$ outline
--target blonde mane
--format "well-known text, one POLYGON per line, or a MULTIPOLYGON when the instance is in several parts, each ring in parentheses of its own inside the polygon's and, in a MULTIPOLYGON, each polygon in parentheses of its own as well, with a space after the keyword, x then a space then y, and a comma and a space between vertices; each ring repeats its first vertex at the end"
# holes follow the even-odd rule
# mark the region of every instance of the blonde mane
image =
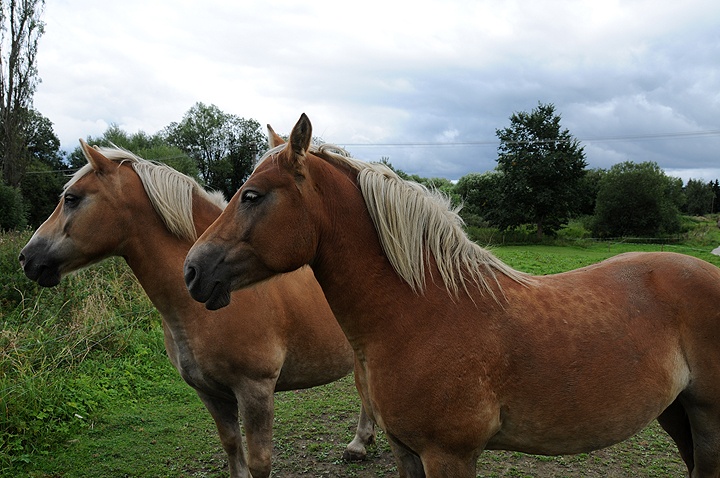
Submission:
MULTIPOLYGON (((416 292, 421 293, 426 289, 425 268, 430 256, 434 257, 442 280, 447 290, 457 297, 461 289, 468 294, 468 281, 497 299, 494 292, 493 283, 501 291, 496 274, 502 274, 519 283, 528 284, 533 280, 531 276, 510 267, 490 252, 470 240, 463 229, 464 223, 458 212, 460 208, 453 209, 449 198, 439 191, 429 189, 415 182, 404 180, 388 167, 379 163, 369 163, 352 158, 347 151, 335 145, 324 144, 319 146, 311 145, 310 152, 329 162, 356 171, 359 187, 385 253, 395 270, 416 292)), ((286 146, 281 145, 267 152, 263 159, 273 155, 286 146)))
MULTIPOLYGON (((204 189, 193 179, 164 164, 146 160, 137 156, 130 152, 120 148, 96 147, 97 150, 107 158, 119 164, 129 163, 138 175, 149 198, 152 205, 170 232, 180 238, 195 241, 197 236, 192 216, 192 196, 194 192, 222 209, 228 204, 220 192, 209 192, 204 189)), ((63 188, 66 190, 85 175, 93 171, 92 165, 88 163, 75 173, 63 188)))

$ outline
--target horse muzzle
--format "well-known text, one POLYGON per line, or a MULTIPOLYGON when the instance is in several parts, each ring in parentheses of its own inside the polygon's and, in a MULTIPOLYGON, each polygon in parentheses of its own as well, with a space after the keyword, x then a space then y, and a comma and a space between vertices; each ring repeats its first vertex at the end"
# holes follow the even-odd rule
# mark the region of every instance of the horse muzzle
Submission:
POLYGON ((193 299, 204 304, 208 310, 215 310, 229 305, 231 296, 229 287, 219 273, 222 268, 222 258, 216 249, 207 244, 202 244, 197 248, 193 247, 186 258, 184 265, 184 278, 187 289, 193 299))
POLYGON ((58 263, 53 259, 49 253, 49 244, 41 238, 33 238, 21 251, 18 258, 21 266, 26 276, 43 287, 53 287, 59 284, 62 276, 58 263))

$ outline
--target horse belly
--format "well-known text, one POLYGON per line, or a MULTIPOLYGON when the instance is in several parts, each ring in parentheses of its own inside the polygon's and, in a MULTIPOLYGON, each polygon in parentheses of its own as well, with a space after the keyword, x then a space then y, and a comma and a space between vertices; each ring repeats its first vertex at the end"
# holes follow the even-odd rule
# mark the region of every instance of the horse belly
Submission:
POLYGON ((680 353, 671 352, 653 366, 611 370, 600 376, 579 375, 547 377, 539 382, 531 381, 531 389, 515 389, 516 397, 508 397, 501 409, 501 429, 489 442, 487 448, 521 451, 535 454, 552 455, 582 453, 606 447, 622 441, 637 433, 659 416, 677 397, 689 382, 689 371, 680 353))

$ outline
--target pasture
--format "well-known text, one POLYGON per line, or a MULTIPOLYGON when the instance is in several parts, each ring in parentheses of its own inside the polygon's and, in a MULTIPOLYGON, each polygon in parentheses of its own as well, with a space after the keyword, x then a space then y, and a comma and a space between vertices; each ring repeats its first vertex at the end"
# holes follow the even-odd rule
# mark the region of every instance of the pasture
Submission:
MULTIPOLYGON (((158 477, 227 477, 227 464, 211 418, 193 391, 184 383, 165 356, 158 315, 123 262, 117 258, 74 275, 53 289, 42 289, 25 278, 17 264, 17 253, 29 238, 29 233, 7 233, 0 235, 0 303, 3 325, 0 335, 0 476, 56 477, 158 477)), ((342 452, 354 433, 359 402, 350 377, 315 389, 277 393, 274 435, 273 474, 281 477, 304 476, 371 477, 396 476, 395 466, 382 431, 364 463, 350 464, 341 461, 342 452)), ((684 468, 672 442, 655 423, 631 440, 599 452, 563 457, 539 457, 507 452, 484 452, 480 459, 477 476, 643 476, 666 477, 683 476, 684 468)), ((493 248, 499 257, 517 269, 538 274, 548 274, 580 267, 629 250, 670 250, 696 256, 720 266, 720 258, 708 252, 719 245, 669 246, 597 243, 583 243, 575 247, 515 246, 493 248)))

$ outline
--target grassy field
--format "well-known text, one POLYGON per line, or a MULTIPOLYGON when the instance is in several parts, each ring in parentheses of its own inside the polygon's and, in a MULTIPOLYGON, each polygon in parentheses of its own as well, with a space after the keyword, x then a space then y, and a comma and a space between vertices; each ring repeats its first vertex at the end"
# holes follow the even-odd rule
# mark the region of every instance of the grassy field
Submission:
MULTIPOLYGON (((226 462, 212 420, 192 390, 180 378, 165 356, 159 317, 122 260, 112 260, 72 276, 55 289, 41 289, 23 277, 17 263, 17 254, 30 233, 0 233, 0 310, 3 319, 0 334, 0 477, 227 477, 226 462)), ((310 390, 278 393, 276 397, 274 476, 384 477, 398 475, 386 441, 381 431, 367 461, 355 465, 340 460, 345 445, 352 439, 360 404, 350 378, 310 390)), ((599 452, 565 457, 539 457, 507 452, 485 452, 478 463, 478 476, 518 477, 533 476, 559 477, 626 476, 672 477, 685 474, 674 445, 656 424, 630 440, 599 452)), ((682 245, 665 246, 583 242, 573 246, 510 246, 493 248, 495 253, 514 267, 531 273, 546 274, 577 268, 629 250, 668 250, 694 255, 720 266, 720 257, 708 253, 720 243, 705 236, 682 245)))

